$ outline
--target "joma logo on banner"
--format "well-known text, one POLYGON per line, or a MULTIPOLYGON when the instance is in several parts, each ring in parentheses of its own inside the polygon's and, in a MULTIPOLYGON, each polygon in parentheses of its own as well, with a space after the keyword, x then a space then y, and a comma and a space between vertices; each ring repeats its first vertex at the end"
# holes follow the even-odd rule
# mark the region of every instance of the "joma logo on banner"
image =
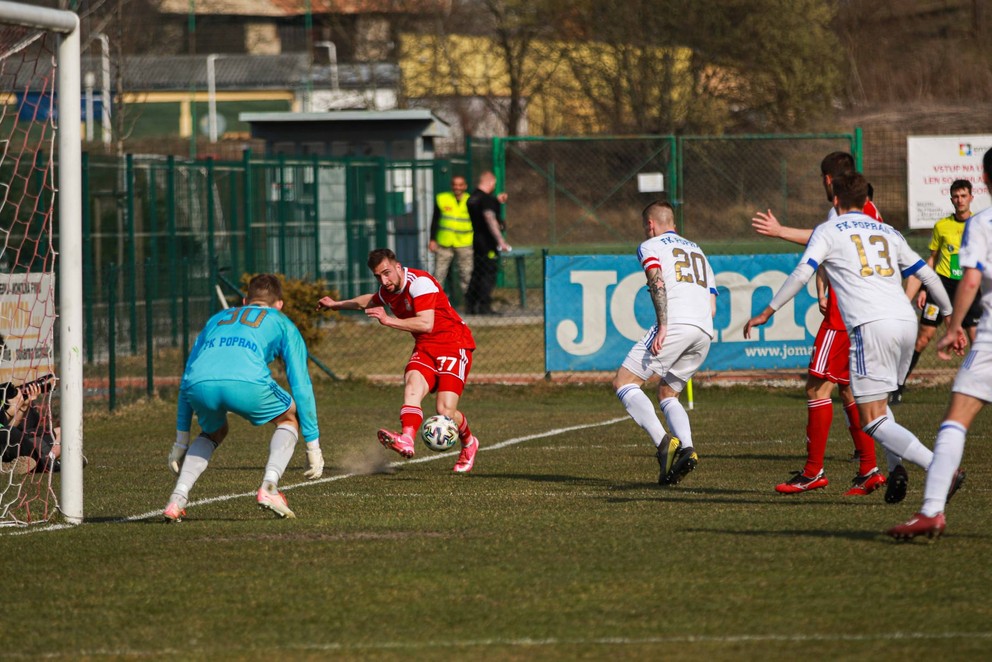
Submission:
MULTIPOLYGON (((655 321, 643 273, 634 256, 549 256, 545 265, 546 281, 546 367, 547 371, 612 370, 617 367, 631 346, 655 321)), ((713 370, 801 368, 806 366, 816 331, 822 319, 816 304, 814 282, 802 294, 776 314, 771 324, 762 328, 759 336, 746 341, 742 334, 743 325, 753 313, 762 309, 796 264, 797 255, 762 255, 758 256, 716 256, 711 258, 719 293, 714 326, 718 335, 703 369, 713 370)))

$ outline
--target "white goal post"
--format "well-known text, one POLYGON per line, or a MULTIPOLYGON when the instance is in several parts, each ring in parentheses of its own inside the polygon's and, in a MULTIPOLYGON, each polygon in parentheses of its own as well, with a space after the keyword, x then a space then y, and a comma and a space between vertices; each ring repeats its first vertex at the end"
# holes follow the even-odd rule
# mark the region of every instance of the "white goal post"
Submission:
POLYGON ((83 283, 81 171, 80 41, 78 16, 72 12, 39 7, 0 0, 0 25, 23 26, 59 34, 56 58, 58 198, 58 261, 57 276, 58 302, 60 413, 62 431, 60 509, 66 522, 76 525, 83 522, 83 332, 83 283))

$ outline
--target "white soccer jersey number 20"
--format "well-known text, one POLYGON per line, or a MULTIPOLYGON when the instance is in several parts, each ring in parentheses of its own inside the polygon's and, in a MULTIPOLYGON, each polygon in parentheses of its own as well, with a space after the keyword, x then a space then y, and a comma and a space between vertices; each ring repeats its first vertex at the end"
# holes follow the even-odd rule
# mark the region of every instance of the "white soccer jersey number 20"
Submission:
POLYGON ((893 269, 888 241, 883 235, 871 235, 867 238, 870 245, 877 247, 876 255, 879 261, 873 265, 869 263, 868 256, 866 252, 864 239, 859 235, 853 234, 849 236, 857 250, 861 266, 861 277, 868 277, 877 273, 879 276, 886 277, 892 276, 895 270, 893 269))
POLYGON ((706 288, 708 279, 705 257, 699 253, 690 253, 682 249, 673 249, 672 254, 677 260, 674 265, 676 280, 680 282, 696 283, 702 287, 706 288))

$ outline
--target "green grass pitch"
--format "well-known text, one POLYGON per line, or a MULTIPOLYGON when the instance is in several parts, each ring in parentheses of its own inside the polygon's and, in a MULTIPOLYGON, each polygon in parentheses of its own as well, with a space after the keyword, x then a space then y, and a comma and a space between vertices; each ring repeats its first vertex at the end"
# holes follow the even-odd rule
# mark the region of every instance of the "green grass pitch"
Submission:
MULTIPOLYGON (((485 660, 668 659, 881 658, 987 659, 992 653, 992 536, 989 517, 992 417, 985 411, 971 432, 965 454, 968 481, 949 506, 947 534, 935 544, 893 542, 880 532, 914 514, 922 498, 923 473, 911 468, 909 497, 900 505, 885 504, 881 492, 858 498, 842 496, 857 468, 847 460, 852 446, 838 405, 827 454, 828 489, 800 496, 778 496, 772 488, 802 466, 806 406, 802 389, 697 386, 692 421, 700 465, 679 487, 659 488, 653 449, 607 385, 472 386, 462 405, 483 445, 472 475, 452 476, 453 456, 435 455, 419 445, 415 460, 404 462, 377 446, 375 428, 397 422, 401 389, 355 381, 316 386, 327 471, 317 483, 304 482, 305 455, 299 447, 282 485, 298 520, 277 520, 254 504, 271 430, 238 422, 194 490, 187 520, 167 526, 158 516, 174 484, 165 462, 174 434, 174 403, 163 400, 130 405, 114 415, 92 414, 86 420, 85 524, 77 527, 0 529, 3 586, 2 659, 478 659, 485 660)), ((948 387, 911 389, 895 415, 931 446, 948 397, 948 387)))

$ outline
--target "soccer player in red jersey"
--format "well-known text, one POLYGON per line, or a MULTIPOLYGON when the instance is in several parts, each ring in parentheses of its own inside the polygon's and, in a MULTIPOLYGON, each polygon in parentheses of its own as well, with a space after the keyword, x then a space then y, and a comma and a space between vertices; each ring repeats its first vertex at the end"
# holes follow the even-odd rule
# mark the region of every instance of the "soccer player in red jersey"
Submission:
MULTIPOLYGON (((850 387, 849 359, 850 341, 833 290, 825 278, 817 273, 817 286, 819 308, 824 317, 815 340, 806 385, 808 414, 807 423, 807 458, 804 468, 791 479, 776 486, 776 491, 785 494, 800 493, 824 487, 829 483, 823 472, 825 449, 833 416, 832 389, 837 385, 859 463, 859 470, 846 494, 851 496, 866 495, 886 484, 886 479, 878 470, 873 439, 862 430, 859 413, 850 387)), ((780 238, 806 246, 813 230, 781 226, 770 210, 766 213, 759 212, 752 220, 753 227, 761 234, 780 238)), ((827 198, 832 202, 831 181, 838 176, 855 171, 853 156, 844 152, 832 152, 821 161, 822 181, 827 198)), ((881 221, 881 214, 869 199, 862 213, 881 221)), ((905 496, 905 483, 900 480, 895 493, 886 495, 887 502, 905 496)), ((892 458, 890 472, 900 459, 892 458)), ((836 211, 831 207, 828 218, 836 215, 836 211)))
POLYGON ((318 301, 318 309, 345 310, 361 310, 384 326, 411 333, 415 341, 413 352, 406 366, 404 380, 404 400, 400 413, 401 433, 383 429, 378 430, 379 441, 387 448, 395 451, 405 458, 414 457, 414 437, 424 418, 421 403, 428 393, 436 392, 436 412, 454 420, 458 427, 462 451, 454 468, 455 473, 466 473, 472 470, 479 443, 470 430, 467 419, 457 406, 471 367, 475 343, 469 328, 453 308, 437 280, 426 271, 403 267, 392 250, 380 247, 370 252, 367 263, 380 285, 377 292, 341 301, 325 296, 318 301), (386 306, 391 310, 392 316, 387 313, 386 306))

